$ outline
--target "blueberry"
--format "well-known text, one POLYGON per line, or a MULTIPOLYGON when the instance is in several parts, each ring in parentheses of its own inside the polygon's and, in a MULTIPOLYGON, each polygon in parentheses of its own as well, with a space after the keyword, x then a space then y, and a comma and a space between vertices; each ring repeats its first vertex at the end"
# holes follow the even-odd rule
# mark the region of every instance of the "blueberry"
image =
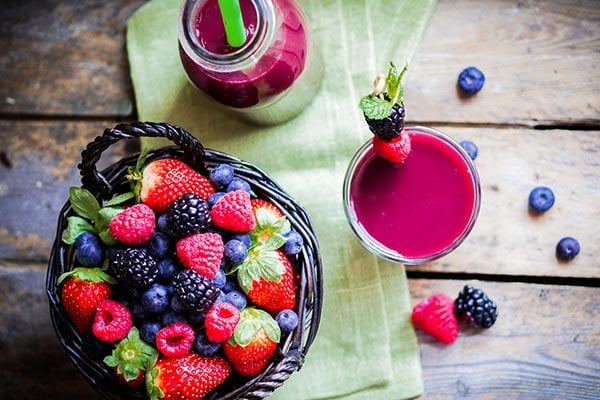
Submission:
POLYGON ((204 323, 206 315, 204 313, 197 311, 195 311, 188 314, 188 320, 191 325, 196 327, 200 327, 204 325, 204 323))
POLYGON ((210 357, 216 355, 219 351, 222 345, 219 343, 209 341, 204 331, 200 331, 196 337, 193 346, 195 351, 201 355, 206 357, 210 357))
POLYGON ((242 190, 251 193, 251 188, 248 182, 243 179, 238 177, 234 177, 231 182, 227 185, 227 189, 226 190, 227 192, 231 192, 237 190, 242 190))
POLYGON ((225 302, 226 295, 225 294, 223 291, 219 291, 219 295, 218 296, 215 300, 213 304, 218 304, 224 302, 225 302))
POLYGON ((217 186, 227 186, 231 182, 234 177, 234 170, 232 166, 228 164, 219 164, 210 171, 209 177, 213 184, 217 186))
POLYGON ((140 332, 142 337, 147 343, 151 344, 155 343, 156 336, 158 332, 162 327, 159 322, 146 322, 141 325, 140 332))
POLYGON ((207 200, 210 207, 212 207, 227 193, 223 192, 216 192, 209 196, 208 200, 207 200))
POLYGON ((169 305, 170 301, 167 289, 164 285, 158 284, 154 284, 147 291, 143 293, 141 301, 142 301, 142 304, 147 311, 153 313, 160 313, 164 312, 169 305))
POLYGON ((181 313, 185 311, 185 308, 178 298, 177 296, 172 296, 170 303, 170 306, 172 310, 176 312, 181 313))
POLYGON ((115 346, 100 341, 90 332, 82 336, 82 346, 84 351, 93 359, 100 361, 106 356, 110 354, 112 349, 115 346))
POLYGON ((530 192, 529 199, 529 208, 533 211, 537 213, 542 213, 550 209, 553 205, 555 201, 554 195, 551 189, 547 187, 536 187, 530 192))
POLYGON ((227 259, 233 264, 238 264, 245 260, 247 256, 248 252, 246 245, 240 241, 235 239, 232 239, 227 242, 224 247, 224 254, 227 259))
POLYGON ((132 316, 136 319, 140 321, 145 321, 151 318, 151 314, 144 308, 142 304, 138 302, 135 302, 131 304, 130 309, 132 316))
POLYGON ((170 249, 171 243, 169 237, 165 233, 159 232, 155 232, 151 237, 147 245, 148 253, 155 258, 160 259, 166 257, 170 249))
POLYGON ((459 74, 458 79, 458 85, 463 92, 467 94, 474 94, 480 91, 483 86, 485 81, 485 77, 481 70, 473 66, 471 66, 466 68, 459 74))
POLYGON ((141 298, 141 294, 142 295, 144 290, 143 289, 131 286, 127 290, 127 295, 128 295, 130 299, 134 299, 137 300, 141 298))
POLYGON ((571 237, 563 237, 558 243, 556 247, 556 255, 560 260, 567 261, 573 260, 580 252, 580 244, 575 238, 571 237))
POLYGON ((226 283, 226 275, 224 271, 225 270, 219 269, 216 274, 212 281, 213 285, 218 288, 220 289, 224 287, 226 283))
POLYGON ((236 279, 231 278, 233 279, 227 279, 227 280, 224 286, 221 290, 226 293, 230 292, 234 290, 238 290, 239 288, 238 284, 236 280, 236 279))
POLYGON ((185 316, 177 312, 170 310, 168 310, 162 314, 161 320, 163 327, 169 326, 170 325, 176 322, 182 322, 187 323, 185 316))
POLYGON ((291 230, 285 237, 287 242, 283 245, 282 250, 286 255, 294 255, 299 253, 302 249, 304 244, 302 236, 298 232, 291 230))
POLYGON ((233 239, 241 241, 248 249, 251 245, 251 239, 249 234, 247 233, 238 233, 230 236, 230 239, 233 239))
POLYGON ((171 234, 169 228, 168 230, 167 215, 166 213, 158 216, 156 224, 159 230, 166 233, 170 235, 171 234))
POLYGON ((476 160, 478 153, 478 148, 474 142, 470 141, 462 141, 458 144, 462 147, 472 160, 476 160))
POLYGON ((245 308, 247 304, 247 299, 245 295, 240 291, 236 290, 232 290, 225 295, 225 301, 233 305, 239 309, 241 310, 245 308))
POLYGON ((80 234, 77 238, 75 242, 76 254, 76 258, 79 263, 84 266, 101 266, 104 260, 105 256, 103 247, 99 237, 93 232, 86 231, 80 234))
POLYGON ((164 258, 158 262, 158 278, 164 281, 169 281, 173 279, 179 270, 179 266, 177 264, 173 259, 169 258, 164 258))
POLYGON ((296 328, 298 324, 299 320, 298 319, 298 315, 293 310, 287 309, 279 312, 275 319, 281 328, 282 332, 289 332, 296 328))

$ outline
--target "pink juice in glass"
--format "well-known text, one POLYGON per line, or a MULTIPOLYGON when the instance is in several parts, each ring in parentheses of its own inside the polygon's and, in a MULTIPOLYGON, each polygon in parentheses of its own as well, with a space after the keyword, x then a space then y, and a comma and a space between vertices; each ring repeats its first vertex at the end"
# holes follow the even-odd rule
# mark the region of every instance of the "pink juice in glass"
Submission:
POLYGON ((472 161, 456 142, 440 132, 425 127, 408 127, 404 129, 411 137, 411 152, 403 165, 392 164, 378 157, 373 150, 370 141, 361 148, 352 161, 346 177, 344 190, 346 214, 354 231, 369 250, 389 260, 411 264, 417 264, 438 258, 450 252, 464 240, 474 225, 479 211, 480 199, 479 177, 472 161))
POLYGON ((247 119, 264 123, 279 123, 291 118, 303 110, 311 101, 320 85, 323 71, 316 48, 311 43, 304 15, 293 0, 239 0, 246 33, 246 41, 240 48, 233 48, 227 42, 225 30, 217 0, 187 0, 180 13, 179 36, 180 57, 185 71, 192 84, 212 98, 227 107, 243 114, 247 119))

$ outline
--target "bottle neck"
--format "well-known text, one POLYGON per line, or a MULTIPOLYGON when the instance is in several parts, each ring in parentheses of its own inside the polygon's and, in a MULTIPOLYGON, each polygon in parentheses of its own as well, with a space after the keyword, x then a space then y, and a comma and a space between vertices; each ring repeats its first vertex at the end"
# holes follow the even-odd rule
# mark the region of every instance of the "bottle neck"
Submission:
POLYGON ((186 0, 180 11, 178 29, 179 43, 188 56, 197 64, 207 70, 226 73, 242 70, 253 65, 262 57, 269 47, 274 37, 276 17, 272 0, 249 0, 253 7, 256 14, 256 25, 253 32, 243 46, 224 53, 217 53, 209 50, 201 42, 200 38, 201 34, 197 25, 199 16, 203 8, 208 3, 215 0, 186 0))

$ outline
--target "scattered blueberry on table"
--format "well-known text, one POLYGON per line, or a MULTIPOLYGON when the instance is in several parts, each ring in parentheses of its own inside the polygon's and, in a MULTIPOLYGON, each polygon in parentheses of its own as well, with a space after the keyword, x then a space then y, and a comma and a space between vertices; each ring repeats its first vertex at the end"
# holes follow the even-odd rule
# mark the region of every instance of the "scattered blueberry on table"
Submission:
POLYGON ((580 244, 575 238, 571 237, 563 237, 558 243, 556 247, 556 255, 560 260, 567 261, 573 260, 580 252, 580 244))
POLYGON ((542 213, 547 211, 553 206, 555 201, 555 197, 553 192, 549 187, 535 187, 530 193, 529 198, 529 209, 537 213, 542 213))
POLYGON ((470 66, 461 71, 458 77, 458 85, 461 90, 465 93, 471 95, 475 94, 481 90, 483 86, 485 81, 485 77, 482 71, 477 68, 473 66, 470 66))
POLYGON ((471 159, 471 160, 475 160, 477 158, 478 152, 478 148, 477 146, 474 142, 466 140, 460 142, 459 145, 464 149, 471 159))

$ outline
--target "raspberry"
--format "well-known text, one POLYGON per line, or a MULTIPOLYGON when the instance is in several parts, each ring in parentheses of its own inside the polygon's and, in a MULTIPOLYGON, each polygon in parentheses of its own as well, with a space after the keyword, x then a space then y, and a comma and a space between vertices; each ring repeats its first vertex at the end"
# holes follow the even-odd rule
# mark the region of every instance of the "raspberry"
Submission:
POLYGON ((112 219, 109 225, 110 232, 115 239, 124 244, 133 245, 139 245, 144 244, 150 240, 155 228, 155 215, 151 208, 144 204, 137 204, 124 210, 112 219))
POLYGON ((126 337, 133 325, 132 317, 130 312, 125 306, 118 302, 113 300, 105 300, 98 304, 94 323, 92 327, 93 334, 101 341, 111 343, 119 341, 126 337))
POLYGON ((450 344, 454 342, 458 336, 458 322, 454 312, 454 302, 447 296, 443 294, 436 294, 418 303, 412 310, 411 319, 414 325, 443 343, 450 344))
POLYGON ((212 342, 223 342, 232 336, 240 319, 240 313, 238 308, 227 302, 222 302, 212 306, 206 316, 205 323, 207 338, 212 342))
POLYGON ((408 156, 411 149, 410 138, 404 131, 399 136, 389 141, 383 140, 376 136, 373 137, 373 147, 376 154, 382 158, 392 163, 401 164, 405 161, 408 156))
POLYGON ((224 252, 224 245, 220 235, 215 233, 202 233, 193 235, 179 241, 176 246, 177 255, 181 263, 186 267, 193 270, 210 279, 213 279, 220 267, 224 252))
POLYGON ((195 336, 194 330, 187 324, 182 322, 177 322, 160 330, 156 336, 156 345, 161 354, 167 357, 180 357, 186 355, 190 350, 194 342, 195 336))
POLYGON ((211 211, 211 217, 214 225, 220 228, 236 232, 249 232, 254 228, 256 221, 253 213, 250 195, 246 192, 242 190, 236 190, 226 194, 215 204, 211 211))

